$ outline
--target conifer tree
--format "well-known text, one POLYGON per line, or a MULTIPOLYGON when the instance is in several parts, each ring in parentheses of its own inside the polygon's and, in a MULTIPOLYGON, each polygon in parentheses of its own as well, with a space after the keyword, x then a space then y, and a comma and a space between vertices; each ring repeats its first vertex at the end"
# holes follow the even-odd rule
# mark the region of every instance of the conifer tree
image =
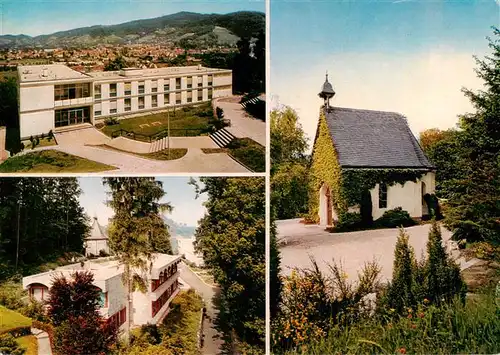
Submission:
POLYGON ((456 295, 464 296, 465 286, 460 274, 460 270, 454 261, 450 258, 446 252, 442 242, 442 238, 440 228, 437 222, 433 221, 427 244, 427 260, 425 266, 425 286, 426 298, 432 302, 438 304, 444 301, 449 302, 456 295))
POLYGON ((143 272, 149 270, 155 252, 172 254, 169 231, 160 214, 165 211, 172 211, 172 206, 168 203, 159 202, 165 195, 161 182, 149 177, 120 177, 118 178, 104 178, 104 182, 110 189, 108 205, 113 208, 115 214, 110 222, 109 235, 110 248, 124 266, 124 280, 128 294, 127 313, 127 337, 130 331, 130 325, 132 314, 132 291, 137 290, 145 291, 146 286, 141 276, 143 272))
POLYGON ((489 46, 493 53, 482 60, 476 58, 478 69, 476 70, 477 76, 483 80, 485 89, 475 92, 466 89, 462 90, 474 106, 475 112, 463 115, 460 119, 459 125, 461 129, 458 135, 458 148, 460 177, 456 179, 450 187, 448 206, 446 216, 446 224, 455 231, 455 238, 466 238, 470 241, 485 240, 496 243, 500 242, 500 118, 500 81, 499 77, 500 57, 500 29, 493 28, 494 39, 489 38, 489 46))
POLYGON ((397 313, 401 313, 405 308, 415 305, 416 301, 414 283, 414 273, 417 263, 415 257, 413 248, 409 244, 409 237, 403 228, 400 228, 399 235, 396 244, 394 254, 393 273, 392 280, 388 286, 387 293, 387 301, 390 307, 394 309, 397 313))

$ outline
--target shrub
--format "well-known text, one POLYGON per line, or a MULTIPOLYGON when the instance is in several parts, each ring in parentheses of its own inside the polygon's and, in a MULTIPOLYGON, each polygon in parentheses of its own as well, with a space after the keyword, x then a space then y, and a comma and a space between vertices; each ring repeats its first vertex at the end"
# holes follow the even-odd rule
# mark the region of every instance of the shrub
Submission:
POLYGON ((455 300, 448 305, 434 306, 436 305, 421 306, 404 315, 393 318, 390 322, 376 317, 368 319, 345 328, 337 327, 331 330, 327 337, 315 339, 307 344, 304 349, 300 349, 295 353, 316 354, 393 354, 397 353, 402 354, 498 354, 500 350, 500 344, 497 339, 500 333, 500 324, 495 298, 491 295, 481 295, 476 301, 463 304, 460 299, 455 300))
POLYGON ((500 247, 493 245, 487 242, 476 242, 471 244, 468 248, 467 253, 471 254, 475 257, 480 259, 493 260, 500 258, 500 247))
POLYGON ((49 322, 49 319, 47 315, 43 305, 39 302, 33 299, 30 303, 21 308, 20 312, 24 315, 34 320, 36 320, 44 323, 49 322))
POLYGON ((361 195, 360 212, 363 226, 371 226, 373 223, 372 202, 371 195, 369 190, 364 190, 361 195))
POLYGON ((31 326, 21 326, 19 327, 11 328, 6 331, 3 333, 1 334, 8 334, 15 338, 21 337, 23 336, 30 335, 31 333, 31 326))
POLYGON ((105 251, 106 250, 101 249, 99 252, 99 256, 101 257, 105 257, 110 255, 105 251))
POLYGON ((218 107, 216 107, 216 115, 219 120, 222 120, 224 117, 224 113, 222 108, 218 107))
POLYGON ((399 207, 391 210, 386 211, 380 218, 375 221, 375 225, 379 227, 389 228, 402 227, 407 227, 415 225, 416 223, 410 216, 408 212, 399 207))
POLYGON ((54 137, 53 131, 51 129, 48 133, 48 141, 51 141, 54 137))
POLYGON ((10 309, 16 310, 22 308, 24 304, 21 299, 25 296, 25 292, 21 286, 18 282, 11 281, 7 281, 2 283, 0 287, 0 304, 10 309))
POLYGON ((321 272, 316 262, 312 259, 313 268, 301 270, 295 269, 290 276, 283 281, 282 305, 279 314, 273 322, 273 345, 278 349, 285 349, 294 348, 317 338, 323 337, 331 327, 337 324, 350 324, 367 315, 368 309, 364 300, 365 296, 376 291, 378 287, 378 277, 380 273, 380 269, 375 262, 367 264, 359 275, 357 282, 351 283, 340 265, 334 263, 329 265, 331 274, 327 276, 321 272))
POLYGON ((20 347, 15 340, 15 339, 12 335, 8 334, 3 334, 5 335, 0 335, 0 354, 17 355, 21 355, 25 354, 25 350, 20 347))
POLYGON ((105 125, 109 126, 118 124, 118 119, 115 117, 109 117, 105 119, 104 122, 105 125))
POLYGON ((425 194, 423 197, 425 202, 426 202, 428 209, 430 219, 431 218, 438 220, 442 219, 443 216, 442 216, 438 198, 435 194, 425 194))
POLYGON ((54 347, 57 353, 64 354, 80 355, 95 354, 106 354, 117 339, 115 328, 99 317, 87 316, 78 316, 76 317, 71 317, 63 322, 55 329, 54 336, 54 347))
POLYGON ((479 224, 469 220, 464 221, 460 221, 456 223, 452 236, 452 240, 458 241, 464 239, 469 243, 476 242, 484 240, 484 236, 487 231, 479 224))
POLYGON ((359 229, 363 227, 363 225, 362 218, 360 213, 350 212, 346 212, 339 215, 339 221, 336 226, 335 229, 341 231, 346 231, 359 229))

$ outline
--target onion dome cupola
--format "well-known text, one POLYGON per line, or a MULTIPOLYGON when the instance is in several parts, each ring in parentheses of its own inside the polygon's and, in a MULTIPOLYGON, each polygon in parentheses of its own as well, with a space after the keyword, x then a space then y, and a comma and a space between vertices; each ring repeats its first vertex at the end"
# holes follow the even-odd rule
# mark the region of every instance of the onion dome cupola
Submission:
POLYGON ((324 100, 325 107, 329 109, 330 104, 329 101, 335 94, 335 92, 331 84, 328 80, 328 73, 326 73, 326 78, 321 91, 318 95, 318 96, 324 100))

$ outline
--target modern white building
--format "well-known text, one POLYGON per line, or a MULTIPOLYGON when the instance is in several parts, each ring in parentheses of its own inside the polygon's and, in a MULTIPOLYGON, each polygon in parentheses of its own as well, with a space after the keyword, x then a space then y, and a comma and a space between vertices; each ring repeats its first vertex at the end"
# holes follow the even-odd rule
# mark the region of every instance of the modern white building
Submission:
MULTIPOLYGON (((122 331, 127 321, 127 296, 126 287, 122 281, 123 266, 111 258, 102 258, 75 264, 60 267, 51 271, 29 276, 23 278, 23 288, 27 290, 31 299, 43 301, 48 299, 54 277, 62 275, 68 278, 77 271, 91 271, 94 276, 94 284, 101 292, 101 304, 100 313, 122 331)), ((170 302, 179 291, 179 276, 178 265, 181 260, 181 256, 161 254, 154 254, 152 266, 148 274, 140 273, 141 277, 146 280, 147 288, 146 292, 135 291, 132 296, 133 302, 132 312, 131 327, 147 324, 155 324, 161 321, 168 312, 170 302)))
POLYGON ((107 232, 104 227, 99 224, 97 217, 94 217, 89 236, 85 240, 85 256, 99 256, 103 252, 109 255, 110 251, 108 243, 108 237, 107 232))
POLYGON ((18 101, 21 139, 65 129, 69 126, 95 124, 106 118, 164 109, 176 106, 189 105, 210 101, 214 98, 232 95, 232 70, 207 68, 200 66, 174 67, 149 69, 127 68, 117 71, 81 73, 61 64, 18 66, 18 101))

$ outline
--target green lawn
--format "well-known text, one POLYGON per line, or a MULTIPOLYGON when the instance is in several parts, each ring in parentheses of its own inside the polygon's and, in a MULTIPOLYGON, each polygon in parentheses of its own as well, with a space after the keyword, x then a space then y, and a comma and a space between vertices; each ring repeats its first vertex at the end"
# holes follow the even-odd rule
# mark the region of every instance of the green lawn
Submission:
POLYGON ((230 151, 230 154, 237 160, 255 172, 265 172, 265 148, 256 142, 249 138, 237 138, 230 143, 227 147, 230 151))
POLYGON ((202 150, 205 154, 220 153, 224 153, 228 154, 241 163, 255 172, 265 172, 265 148, 256 142, 249 138, 236 138, 225 148, 203 148, 202 150))
MULTIPOLYGON (((142 135, 150 136, 168 129, 168 116, 170 120, 170 136, 184 136, 208 134, 210 131, 209 119, 213 116, 212 109, 209 103, 196 106, 191 106, 177 109, 174 111, 151 114, 137 117, 119 120, 117 124, 113 125, 107 125, 102 128, 102 132, 109 136, 114 132, 122 129, 142 135), (189 131, 189 129, 195 129, 195 131, 189 131)), ((135 139, 144 141, 148 141, 147 137, 136 136, 135 139)))
POLYGON ((21 337, 16 339, 16 341, 19 345, 21 347, 25 349, 26 351, 24 355, 38 355, 38 342, 36 337, 32 335, 28 335, 28 336, 21 337))
POLYGON ((32 323, 31 319, 21 314, 6 308, 4 306, 0 306, 0 334, 4 333, 14 328, 23 327, 30 327, 32 323))
POLYGON ((71 173, 98 172, 112 170, 116 167, 103 164, 54 150, 46 150, 44 151, 39 151, 19 156, 15 156, 8 159, 0 165, 0 173, 12 173, 16 172, 35 173, 54 173, 58 172, 71 173))

